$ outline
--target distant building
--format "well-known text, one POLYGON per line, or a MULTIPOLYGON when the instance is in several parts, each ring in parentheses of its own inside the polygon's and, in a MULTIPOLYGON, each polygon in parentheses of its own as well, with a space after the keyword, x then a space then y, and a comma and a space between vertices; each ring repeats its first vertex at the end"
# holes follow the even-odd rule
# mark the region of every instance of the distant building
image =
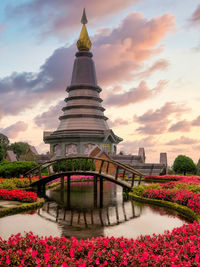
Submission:
POLYGON ((16 154, 12 151, 11 150, 7 150, 5 155, 5 159, 8 161, 13 162, 14 161, 18 161, 16 154))

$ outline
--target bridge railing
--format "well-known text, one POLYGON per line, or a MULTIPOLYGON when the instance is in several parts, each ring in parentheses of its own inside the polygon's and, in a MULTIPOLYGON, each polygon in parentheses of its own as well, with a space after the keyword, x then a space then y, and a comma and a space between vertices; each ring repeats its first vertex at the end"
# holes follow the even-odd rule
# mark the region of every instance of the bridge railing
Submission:
POLYGON ((48 171, 48 176, 59 173, 68 172, 72 175, 78 172, 80 173, 82 172, 86 174, 89 173, 100 174, 105 174, 109 176, 112 176, 115 180, 119 179, 124 180, 127 174, 132 176, 131 183, 133 187, 135 176, 139 176, 139 183, 140 185, 141 179, 144 175, 130 166, 124 164, 114 160, 106 159, 96 157, 76 156, 74 157, 68 157, 57 159, 43 163, 29 171, 25 173, 26 177, 29 177, 30 183, 32 183, 32 176, 39 176, 39 179, 42 179, 42 172, 47 169, 48 171), (120 178, 119 174, 122 174, 120 178))

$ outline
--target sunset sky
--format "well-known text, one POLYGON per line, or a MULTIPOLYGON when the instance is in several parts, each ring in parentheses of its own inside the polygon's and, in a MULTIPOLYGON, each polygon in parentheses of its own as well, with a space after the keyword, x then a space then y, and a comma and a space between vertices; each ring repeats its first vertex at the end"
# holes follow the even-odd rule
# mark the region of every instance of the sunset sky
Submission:
POLYGON ((159 162, 160 152, 167 152, 170 166, 177 155, 182 154, 191 157, 196 163, 200 157, 200 7, 199 0, 108 0, 95 1, 89 0, 22 0, 18 1, 8 0, 0 0, 0 132, 8 136, 11 142, 25 141, 35 146, 39 152, 45 152, 49 150, 49 146, 43 143, 43 130, 56 130, 59 122, 58 118, 62 113, 61 108, 65 105, 63 100, 67 95, 65 89, 69 85, 76 51, 76 42, 79 36, 81 28, 80 20, 82 15, 83 7, 85 7, 88 20, 87 28, 92 42, 92 52, 96 67, 98 84, 102 89, 101 96, 104 100, 102 104, 106 109, 105 114, 110 119, 109 124, 113 131, 125 140, 118 146, 118 152, 121 150, 127 153, 138 154, 138 147, 144 147, 146 152, 146 162, 159 162))

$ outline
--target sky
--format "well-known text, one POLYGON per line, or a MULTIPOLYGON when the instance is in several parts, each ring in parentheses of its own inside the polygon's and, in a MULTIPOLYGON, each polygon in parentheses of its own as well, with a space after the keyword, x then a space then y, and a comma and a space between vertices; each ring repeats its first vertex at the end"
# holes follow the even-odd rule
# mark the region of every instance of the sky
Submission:
POLYGON ((167 152, 169 166, 172 164, 177 155, 185 155, 191 157, 196 163, 200 157, 200 74, 200 5, 198 0, 178 0, 103 0, 99 1, 85 0, 22 0, 18 1, 10 0, 0 0, 0 132, 8 136, 11 143, 21 141, 34 145, 41 154, 49 151, 49 145, 45 145, 43 141, 43 131, 53 131, 57 129, 59 122, 58 118, 62 113, 61 109, 65 105, 63 100, 67 95, 66 88, 70 83, 74 59, 77 50, 76 45, 81 29, 81 18, 85 6, 88 20, 87 28, 92 44, 92 51, 97 73, 98 85, 102 88, 101 97, 104 101, 102 103, 106 110, 104 114, 109 118, 108 124, 118 136, 122 137, 124 141, 118 145, 118 150, 130 154, 137 154, 139 147, 144 147, 146 154, 146 162, 159 162, 160 152, 167 152))

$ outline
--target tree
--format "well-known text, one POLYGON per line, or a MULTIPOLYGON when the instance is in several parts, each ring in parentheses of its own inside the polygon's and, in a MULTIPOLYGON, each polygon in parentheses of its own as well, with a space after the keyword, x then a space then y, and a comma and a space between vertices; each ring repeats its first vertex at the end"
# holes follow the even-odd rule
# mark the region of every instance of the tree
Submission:
POLYGON ((197 170, 197 175, 200 175, 200 157, 196 166, 197 170))
POLYGON ((0 163, 4 158, 5 154, 5 150, 2 143, 0 143, 0 163))
POLYGON ((7 136, 1 133, 0 134, 0 142, 3 146, 4 150, 7 150, 9 143, 10 142, 7 136))
POLYGON ((13 151, 18 157, 22 155, 25 155, 29 147, 29 144, 25 142, 16 142, 12 144, 9 146, 9 149, 13 151))
POLYGON ((175 172, 176 173, 184 173, 185 176, 186 174, 186 172, 195 174, 196 172, 196 166, 191 158, 188 157, 184 155, 181 155, 177 156, 173 164, 173 169, 175 172))

